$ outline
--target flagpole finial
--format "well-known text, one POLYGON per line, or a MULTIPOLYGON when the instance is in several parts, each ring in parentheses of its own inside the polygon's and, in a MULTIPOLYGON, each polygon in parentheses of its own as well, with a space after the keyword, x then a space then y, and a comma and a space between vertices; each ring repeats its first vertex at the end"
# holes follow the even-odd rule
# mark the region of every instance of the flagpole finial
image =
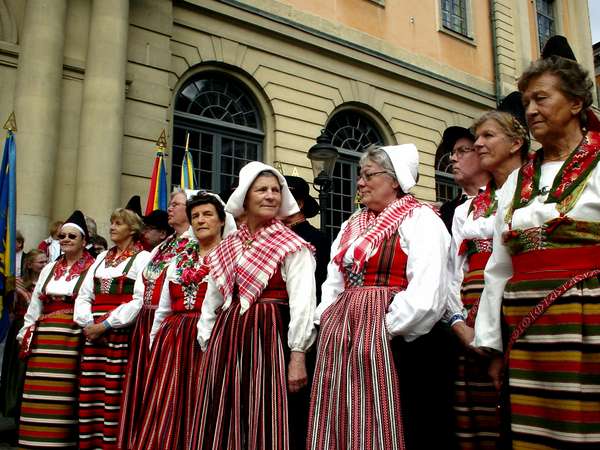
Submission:
POLYGON ((15 115, 12 111, 8 118, 3 127, 4 129, 9 131, 16 132, 17 130, 17 125, 15 115))
POLYGON ((156 142, 156 146, 160 149, 163 150, 167 148, 167 144, 166 135, 165 129, 163 129, 161 133, 156 142))

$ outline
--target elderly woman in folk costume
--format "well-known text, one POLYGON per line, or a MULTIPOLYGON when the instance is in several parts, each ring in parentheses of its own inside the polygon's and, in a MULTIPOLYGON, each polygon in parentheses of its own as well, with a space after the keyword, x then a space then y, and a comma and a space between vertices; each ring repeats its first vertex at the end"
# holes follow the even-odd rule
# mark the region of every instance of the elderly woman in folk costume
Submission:
MULTIPOLYGON (((148 388, 146 380, 150 358, 150 335, 155 314, 166 277, 166 269, 175 256, 182 252, 189 241, 190 235, 188 231, 189 223, 185 212, 186 194, 181 191, 177 191, 172 194, 167 213, 168 224, 176 231, 165 240, 154 248, 150 254, 149 261, 135 281, 133 298, 129 305, 133 308, 137 306, 139 313, 130 340, 130 349, 123 390, 119 423, 118 447, 125 450, 131 449, 145 413, 143 409, 143 398, 148 388)), ((161 212, 157 210, 152 213, 161 212)))
POLYGON ((74 302, 85 276, 94 260, 85 249, 88 233, 84 217, 80 211, 75 211, 66 221, 57 233, 62 253, 55 262, 48 265, 41 272, 24 319, 24 324, 17 337, 21 345, 22 356, 27 357, 27 368, 24 388, 19 431, 19 445, 24 448, 78 448, 77 429, 77 394, 80 357, 82 349, 82 329, 73 322, 73 310, 74 302))
POLYGON ((186 208, 193 235, 169 266, 151 332, 152 354, 146 378, 147 393, 144 397, 144 414, 140 424, 141 428, 133 448, 145 450, 169 448, 173 450, 190 448, 191 427, 199 385, 200 366, 202 353, 197 341, 197 324, 207 285, 209 255, 221 241, 222 237, 235 230, 235 222, 232 216, 225 213, 225 205, 216 194, 201 192, 189 199, 186 208))
POLYGON ((206 350, 202 360, 202 372, 195 418, 192 448, 265 449, 290 449, 287 392, 298 392, 307 382, 304 353, 313 342, 316 335, 312 319, 315 307, 314 259, 311 246, 286 227, 279 219, 298 212, 298 207, 282 175, 272 167, 259 162, 251 162, 240 171, 238 187, 230 197, 226 210, 237 216, 245 212, 246 222, 224 240, 210 256, 210 276, 198 326, 198 339, 202 348, 206 350))
POLYGON ((485 270, 485 286, 475 324, 475 345, 497 355, 490 371, 497 385, 501 384, 502 360, 505 373, 504 385, 510 397, 509 415, 513 448, 560 449, 600 448, 600 340, 598 308, 600 288, 598 253, 600 249, 600 172, 597 166, 600 156, 600 124, 590 110, 593 84, 587 73, 574 59, 574 55, 563 36, 549 39, 540 59, 533 63, 521 76, 518 85, 523 97, 529 129, 543 147, 530 154, 527 163, 519 170, 509 176, 499 198, 494 230, 492 254, 485 270), (501 330, 501 315, 506 319, 509 334, 504 342, 501 330))
MULTIPOLYGON (((443 290, 446 261, 450 238, 443 223, 432 209, 407 193, 417 182, 418 152, 413 143, 389 147, 371 147, 361 156, 358 189, 364 207, 351 216, 343 225, 332 247, 327 279, 322 288, 322 299, 315 315, 321 326, 316 369, 313 380, 308 442, 310 449, 405 449, 403 418, 412 413, 402 407, 397 369, 389 340, 397 335, 409 342, 429 332, 442 315, 444 306, 443 290)), ((399 365, 411 365, 417 361, 406 361, 398 354, 399 365)))
POLYGON ((117 448, 118 425, 123 384, 129 353, 129 342, 131 326, 139 311, 139 301, 133 299, 134 286, 136 279, 148 262, 150 254, 143 249, 140 239, 142 220, 138 214, 129 209, 117 208, 111 216, 110 236, 115 245, 107 251, 100 254, 86 276, 75 302, 74 321, 84 329, 86 340, 82 358, 79 399, 79 444, 81 449, 100 448, 105 450, 117 448))
POLYGON ((473 340, 475 320, 483 287, 483 271, 491 253, 494 222, 496 217, 497 200, 508 176, 526 160, 529 142, 521 96, 520 92, 513 92, 502 101, 498 109, 486 113, 473 124, 476 139, 474 147, 481 161, 481 167, 491 174, 492 178, 485 190, 456 209, 453 222, 452 242, 449 261, 449 285, 447 317, 449 324, 460 340, 464 348, 460 356, 455 399, 456 433, 461 449, 500 449, 500 419, 497 413, 498 393, 488 374, 489 359, 472 351, 469 347, 473 340))

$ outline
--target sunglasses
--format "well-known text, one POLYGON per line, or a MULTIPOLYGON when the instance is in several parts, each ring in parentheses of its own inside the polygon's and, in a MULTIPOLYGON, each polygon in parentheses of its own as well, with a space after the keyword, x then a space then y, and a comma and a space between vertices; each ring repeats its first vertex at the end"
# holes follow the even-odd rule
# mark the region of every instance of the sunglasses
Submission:
POLYGON ((58 239, 61 240, 62 240, 68 237, 70 240, 74 240, 78 238, 79 237, 77 234, 73 233, 69 233, 65 234, 66 233, 60 233, 62 234, 58 234, 58 239))

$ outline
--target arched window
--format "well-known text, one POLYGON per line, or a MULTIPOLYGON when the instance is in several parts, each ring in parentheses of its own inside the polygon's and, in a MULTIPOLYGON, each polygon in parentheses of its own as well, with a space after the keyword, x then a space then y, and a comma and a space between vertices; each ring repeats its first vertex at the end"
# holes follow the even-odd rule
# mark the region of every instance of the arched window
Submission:
POLYGON ((439 202, 445 202, 454 198, 460 193, 460 187, 455 183, 452 170, 452 166, 450 158, 450 152, 443 153, 441 148, 436 155, 435 164, 436 199, 439 202))
POLYGON ((356 200, 356 189, 358 173, 358 161, 365 148, 371 145, 383 145, 384 141, 381 134, 369 118, 355 110, 342 110, 334 115, 327 124, 326 129, 332 138, 332 144, 336 146, 340 154, 333 173, 333 188, 330 196, 326 220, 327 231, 331 240, 335 238, 343 221, 347 219, 357 207, 356 200))
POLYGON ((262 149, 264 136, 261 116, 255 101, 244 85, 231 76, 218 72, 204 72, 189 80, 179 91, 175 100, 172 165, 172 185, 179 185, 182 161, 185 148, 187 135, 189 134, 189 148, 193 161, 198 188, 221 192, 226 191, 237 184, 238 173, 247 162, 262 159, 262 149))

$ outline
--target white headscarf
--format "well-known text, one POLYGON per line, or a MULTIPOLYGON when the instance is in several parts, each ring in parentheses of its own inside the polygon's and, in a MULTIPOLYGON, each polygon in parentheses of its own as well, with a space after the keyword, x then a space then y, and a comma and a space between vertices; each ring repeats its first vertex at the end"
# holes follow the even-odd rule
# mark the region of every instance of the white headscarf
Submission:
POLYGON ((385 151, 392 163, 396 177, 403 192, 406 193, 416 184, 418 173, 419 156, 417 148, 413 143, 407 144, 381 147, 381 149, 385 151))
MULTIPOLYGON (((225 214, 225 221, 222 238, 224 238, 232 232, 237 230, 236 222, 234 218, 231 214, 226 211, 225 214)), ((214 193, 208 191, 196 190, 192 190, 186 189, 184 192, 186 196, 188 201, 195 195, 201 192, 205 194, 210 195, 214 197, 225 207, 226 205, 220 197, 220 196, 214 193)), ((190 226, 186 233, 190 237, 194 237, 192 226, 190 226)))
POLYGON ((284 218, 299 212, 299 208, 293 196, 288 187, 287 182, 280 172, 268 165, 257 161, 252 161, 247 164, 240 170, 239 177, 239 184, 228 200, 226 207, 226 211, 230 212, 235 217, 240 216, 244 211, 244 203, 248 190, 257 177, 260 172, 265 171, 272 172, 277 178, 281 187, 281 204, 277 214, 277 218, 284 218))

